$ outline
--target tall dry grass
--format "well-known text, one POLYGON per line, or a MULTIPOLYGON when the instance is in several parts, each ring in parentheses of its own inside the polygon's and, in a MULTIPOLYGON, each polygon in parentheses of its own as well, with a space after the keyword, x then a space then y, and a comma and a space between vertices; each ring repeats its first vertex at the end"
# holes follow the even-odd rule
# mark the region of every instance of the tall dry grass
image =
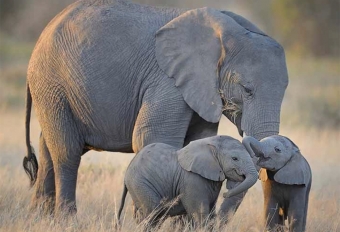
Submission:
MULTIPOLYGON (((102 153, 91 152, 83 157, 79 173, 77 189, 77 196, 78 212, 76 220, 58 222, 52 218, 42 217, 37 213, 29 211, 29 205, 32 192, 29 188, 28 180, 20 164, 25 153, 24 142, 23 113, 2 112, 0 124, 1 131, 0 148, 0 231, 110 231, 115 230, 116 217, 115 217, 123 188, 123 180, 124 172, 133 155, 106 152, 102 153)), ((338 179, 340 175, 340 158, 338 150, 339 132, 322 129, 287 128, 282 128, 282 134, 288 135, 299 145, 302 152, 310 163, 313 173, 313 183, 311 192, 307 226, 307 231, 336 231, 340 229, 339 223, 340 213, 340 185, 338 179)), ((262 218, 261 214, 263 201, 260 183, 257 183, 248 193, 236 214, 227 227, 228 231, 263 231, 264 229, 261 223, 262 218)), ((141 231, 142 227, 135 224, 132 217, 132 206, 129 196, 123 214, 122 231, 141 231)), ((32 123, 32 139, 34 146, 38 148, 39 125, 34 117, 32 123)), ((223 119, 220 132, 238 137, 236 132, 227 121, 223 119)), ((183 231, 178 226, 173 229, 172 220, 166 220, 159 231, 183 231)), ((218 206, 222 202, 221 195, 218 200, 218 206)), ((185 231, 190 231, 190 227, 186 227, 185 231)), ((223 187, 222 192, 227 190, 223 187)))

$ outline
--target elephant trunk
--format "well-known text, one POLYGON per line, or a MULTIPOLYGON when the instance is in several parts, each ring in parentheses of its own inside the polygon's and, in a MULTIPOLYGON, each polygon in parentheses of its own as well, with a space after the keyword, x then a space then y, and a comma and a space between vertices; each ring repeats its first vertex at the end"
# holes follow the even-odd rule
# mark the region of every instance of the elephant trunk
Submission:
POLYGON ((264 153, 263 152, 261 146, 261 142, 260 142, 254 138, 250 136, 245 136, 242 141, 242 143, 245 147, 250 155, 252 157, 256 156, 257 157, 262 156, 260 155, 264 153))
MULTIPOLYGON (((248 110, 248 111, 243 113, 241 125, 245 135, 254 137, 255 139, 260 140, 264 138, 270 136, 279 134, 280 120, 280 105, 276 105, 272 103, 269 103, 263 106, 256 105, 252 105, 248 110), (262 112, 258 112, 260 108, 262 112)), ((266 99, 266 101, 270 102, 270 99, 266 99)))
POLYGON ((243 144, 250 155, 257 170, 258 172, 261 168, 261 167, 257 165, 258 159, 258 157, 262 154, 263 154, 261 147, 261 143, 253 137, 249 136, 245 136, 242 141, 242 145, 243 144))
POLYGON ((223 195, 224 197, 228 197, 229 198, 239 194, 245 191, 255 184, 258 178, 258 173, 256 169, 252 163, 246 168, 245 178, 246 177, 244 181, 240 184, 223 195))

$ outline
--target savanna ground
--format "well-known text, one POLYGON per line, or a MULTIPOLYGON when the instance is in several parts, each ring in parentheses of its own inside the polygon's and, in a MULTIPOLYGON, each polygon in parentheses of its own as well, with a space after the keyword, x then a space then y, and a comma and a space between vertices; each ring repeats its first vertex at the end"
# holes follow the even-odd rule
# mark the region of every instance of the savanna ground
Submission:
MULTIPOLYGON (((116 221, 115 216, 118 208, 123 187, 124 171, 134 154, 124 154, 104 152, 90 152, 83 157, 78 175, 77 196, 78 213, 77 220, 64 221, 57 223, 53 218, 42 217, 28 209, 33 192, 29 187, 29 182, 22 167, 22 160, 26 153, 25 147, 24 112, 25 82, 27 64, 33 44, 18 43, 14 40, 1 36, 2 42, 0 48, 0 176, 0 231, 114 231, 116 221)), ((339 152, 340 134, 340 67, 338 59, 314 59, 306 57, 297 58, 288 54, 287 58, 290 81, 283 103, 281 119, 281 134, 289 137, 298 145, 312 167, 313 178, 307 223, 307 231, 340 231, 339 219, 340 215, 340 156, 339 152)), ((258 182, 248 193, 234 217, 225 229, 229 231, 264 231, 261 221, 263 199, 261 186, 258 182)), ((135 224, 132 218, 132 206, 129 196, 125 207, 122 231, 140 231, 141 227, 135 224)), ((40 128, 34 113, 31 122, 31 140, 38 153, 38 147, 40 128)), ((224 118, 220 125, 219 134, 226 134, 240 139, 235 127, 224 118)), ((167 219, 160 229, 162 231, 189 231, 189 228, 171 227, 171 221, 167 219)), ((222 200, 221 195, 218 200, 218 207, 222 200)), ((225 191, 224 185, 221 192, 225 191)))

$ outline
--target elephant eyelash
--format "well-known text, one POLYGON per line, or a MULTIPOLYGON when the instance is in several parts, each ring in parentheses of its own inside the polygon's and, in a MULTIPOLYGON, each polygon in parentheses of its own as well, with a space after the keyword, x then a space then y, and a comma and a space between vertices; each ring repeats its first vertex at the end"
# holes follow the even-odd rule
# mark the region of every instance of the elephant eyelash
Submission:
POLYGON ((273 148, 275 149, 275 152, 280 153, 281 153, 281 149, 277 147, 273 148))
POLYGON ((238 161, 238 158, 236 157, 232 157, 232 158, 234 161, 238 161))

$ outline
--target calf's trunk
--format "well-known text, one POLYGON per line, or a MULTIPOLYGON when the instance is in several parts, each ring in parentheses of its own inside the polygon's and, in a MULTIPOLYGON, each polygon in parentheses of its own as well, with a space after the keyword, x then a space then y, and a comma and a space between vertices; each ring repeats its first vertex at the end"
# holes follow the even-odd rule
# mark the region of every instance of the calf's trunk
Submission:
POLYGON ((249 165, 246 169, 247 171, 245 175, 245 180, 240 184, 223 195, 225 197, 232 197, 247 190, 256 183, 256 182, 258 178, 258 173, 253 165, 249 165))

